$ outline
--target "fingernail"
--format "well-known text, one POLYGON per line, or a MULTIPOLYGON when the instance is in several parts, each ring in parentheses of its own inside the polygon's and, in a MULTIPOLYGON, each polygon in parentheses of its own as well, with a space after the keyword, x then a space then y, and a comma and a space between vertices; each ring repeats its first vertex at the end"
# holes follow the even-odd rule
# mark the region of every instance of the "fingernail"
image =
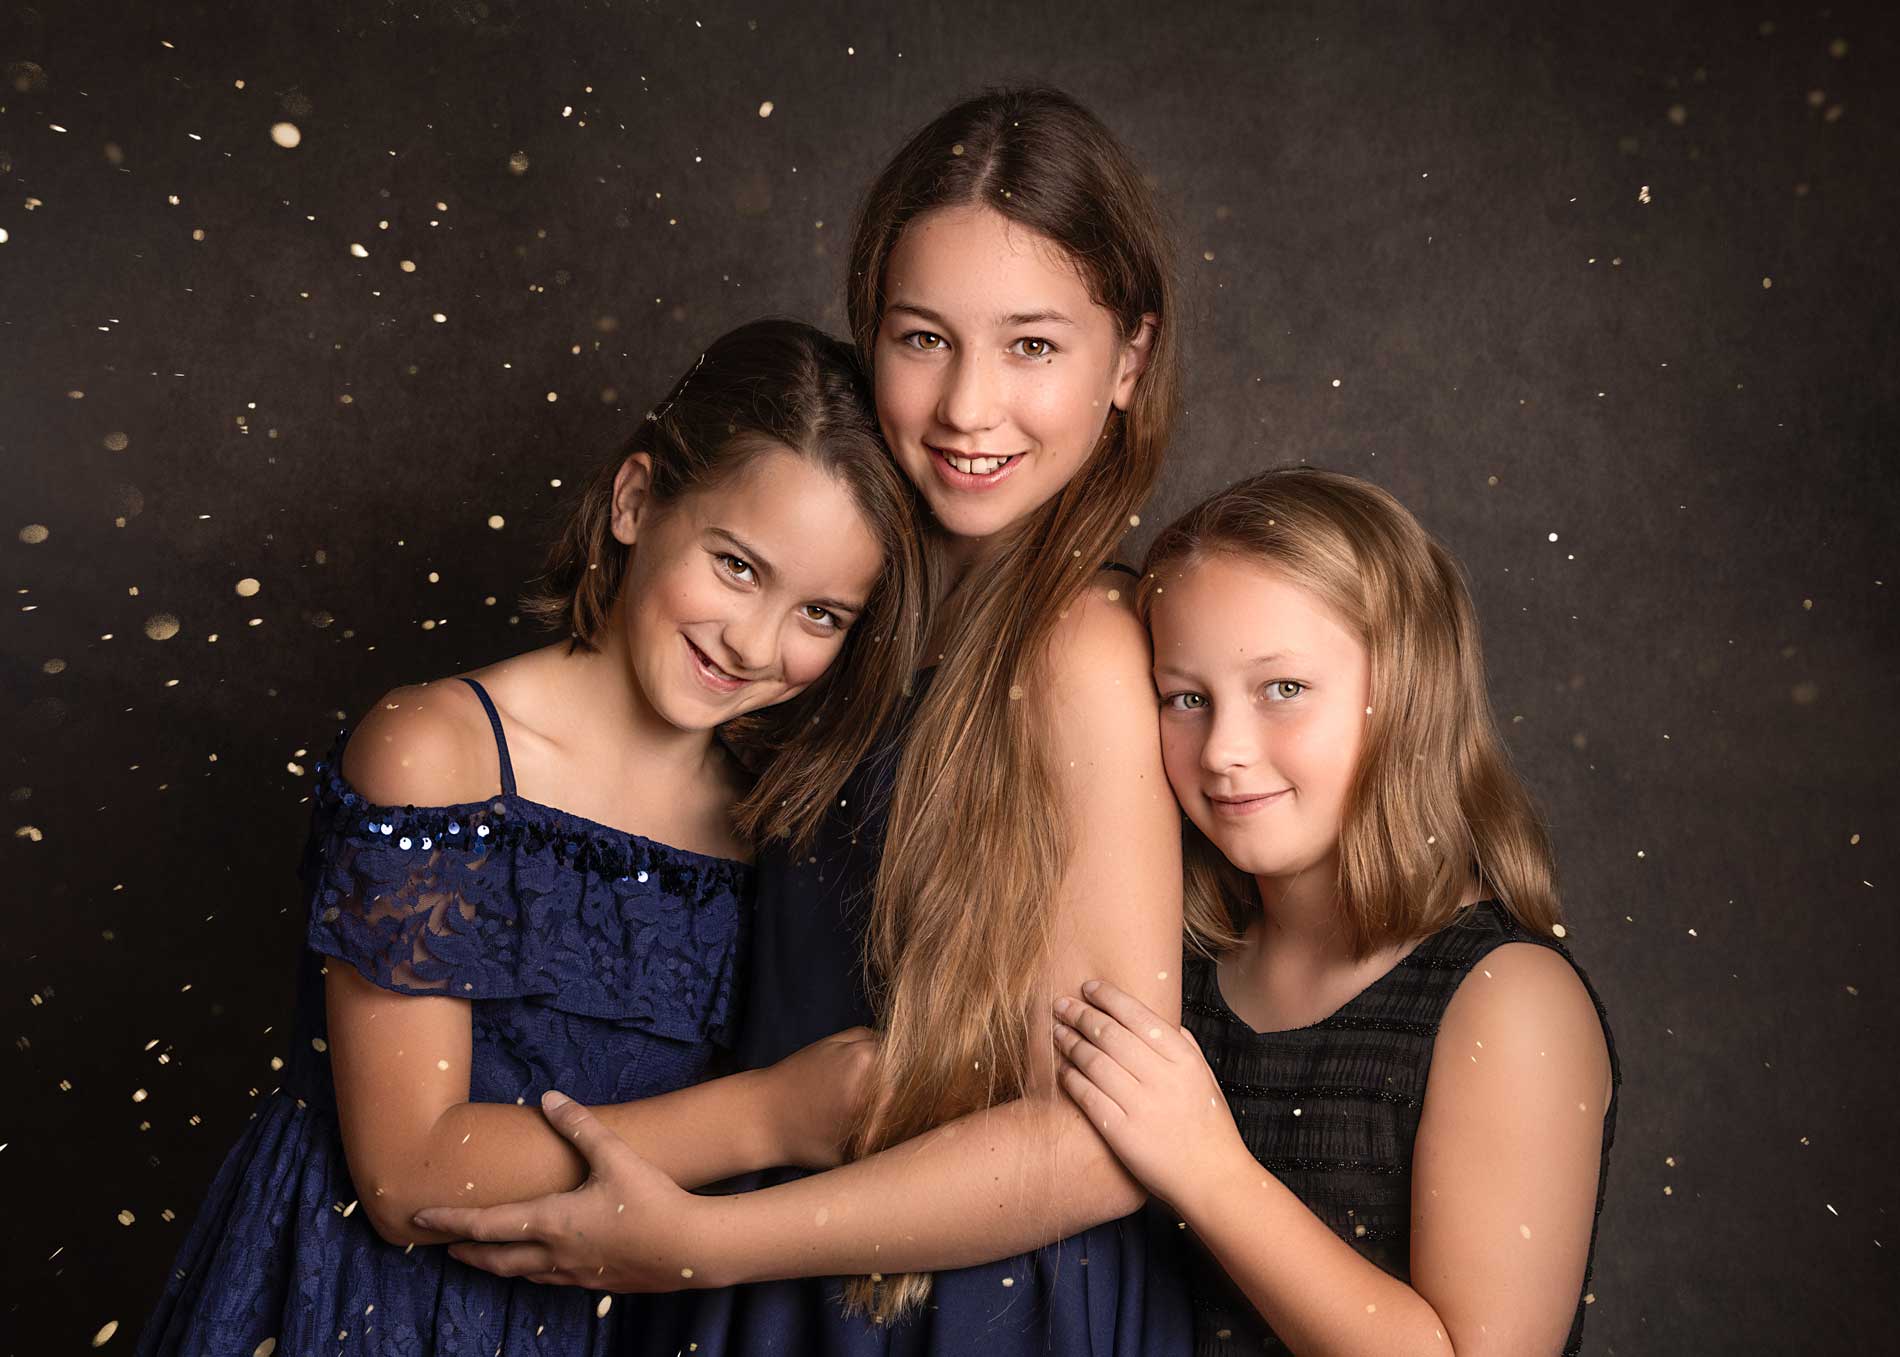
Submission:
POLYGON ((1083 984, 1081 988, 1084 995, 1092 995, 1099 987, 1101 982, 1096 980, 1091 980, 1083 984))
POLYGON ((572 1101, 568 1096, 551 1088, 542 1095, 541 1104, 546 1111, 556 1110, 572 1101))
POLYGON ((424 1210, 415 1214, 412 1218, 412 1223, 418 1228, 428 1230, 434 1230, 433 1218, 428 1211, 424 1210))
POLYGON ((1055 1011, 1059 1013, 1066 1013, 1069 1009, 1071 1005, 1071 1001, 1065 996, 1057 999, 1054 1004, 1055 1011))

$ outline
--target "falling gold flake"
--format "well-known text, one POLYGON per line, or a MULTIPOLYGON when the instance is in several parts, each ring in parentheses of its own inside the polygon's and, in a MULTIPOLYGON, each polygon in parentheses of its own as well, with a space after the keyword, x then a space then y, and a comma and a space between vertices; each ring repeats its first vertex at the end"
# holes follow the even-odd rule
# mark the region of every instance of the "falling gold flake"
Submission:
POLYGON ((1010 700, 1014 701, 1019 700, 1024 696, 1024 689, 1019 685, 1011 685, 1008 695, 1010 700))
POLYGON ((128 1227, 134 1224, 136 1218, 133 1212, 128 1209, 122 1209, 117 1214, 117 1219, 120 1224, 128 1227))
POLYGON ((293 149, 300 144, 302 137, 300 129, 293 123, 286 121, 281 121, 273 124, 270 129, 270 137, 277 146, 287 149, 293 149))
POLYGON ((129 437, 123 432, 113 432, 107 434, 103 440, 103 446, 107 449, 115 452, 124 451, 129 445, 129 437))
POLYGON ((446 1071, 449 1069, 449 1062, 445 1059, 440 1059, 435 1063, 439 1071, 446 1071))
POLYGON ((22 527, 18 533, 18 539, 23 543, 31 545, 43 544, 50 536, 50 529, 43 524, 31 523, 22 527))
POLYGON ((597 1317, 604 1318, 611 1308, 613 1299, 611 1295, 603 1295, 597 1304, 596 1311, 597 1317))
POLYGON ((359 243, 352 243, 349 247, 349 251, 351 255, 357 258, 367 258, 369 253, 366 247, 359 243))
POLYGON ((526 174, 530 166, 529 156, 523 151, 518 150, 510 155, 507 164, 510 173, 518 176, 526 174))
POLYGON ((148 618, 144 625, 144 634, 150 639, 157 641, 166 641, 177 635, 181 626, 179 619, 174 614, 164 613, 157 613, 148 618))
POLYGON ((50 675, 56 675, 62 673, 67 667, 67 662, 60 658, 50 658, 41 665, 43 673, 50 675))
POLYGON ((761 118, 769 118, 773 112, 775 106, 772 100, 765 100, 759 106, 757 115, 761 118))
POLYGON ((147 1090, 141 1087, 135 1090, 132 1095, 132 1100, 136 1103, 141 1103, 146 1100, 149 1095, 147 1090))
POLYGON ((260 581, 253 577, 245 577, 236 582, 235 589, 236 594, 242 597, 252 597, 259 593, 261 586, 260 581))
POLYGON ((1532 1233, 1528 1224, 1520 1224, 1519 1229, 1520 1235, 1527 1240, 1531 1238, 1532 1233))
POLYGON ((276 1351, 277 1339, 273 1336, 265 1339, 255 1348, 252 1357, 270 1357, 276 1351))
POLYGON ((119 1321, 115 1319, 107 1322, 94 1334, 91 1344, 95 1349, 103 1346, 114 1337, 119 1327, 119 1321))
POLYGON ((312 1037, 310 1044, 314 1051, 320 1054, 327 1051, 327 1043, 323 1037, 312 1037))
POLYGON ((406 273, 412 273, 416 271, 416 265, 414 261, 405 259, 399 262, 399 268, 406 273))
POLYGON ((1761 281, 1761 287, 1765 290, 1773 288, 1773 281, 1772 277, 1764 276, 1761 281))
POLYGON ((1001 1285, 1006 1288, 1012 1288, 1015 1283, 1015 1278, 1006 1276, 1001 1279, 1001 1285))
POLYGON ((191 237, 194 241, 201 242, 206 239, 206 231, 202 228, 196 228, 191 232, 191 237))
POLYGON ((487 525, 490 529, 499 530, 505 526, 505 517, 499 514, 493 514, 487 520, 487 525))

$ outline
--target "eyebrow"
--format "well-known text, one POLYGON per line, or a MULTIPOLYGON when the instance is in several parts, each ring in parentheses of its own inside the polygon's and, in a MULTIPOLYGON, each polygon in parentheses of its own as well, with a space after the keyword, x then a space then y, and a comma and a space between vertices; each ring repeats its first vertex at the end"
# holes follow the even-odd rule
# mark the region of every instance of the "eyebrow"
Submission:
MULTIPOLYGON (((1249 669, 1305 658, 1297 651, 1277 651, 1267 654, 1245 658, 1243 662, 1249 669)), ((1154 674, 1181 679, 1192 679, 1196 676, 1187 671, 1164 663, 1154 665, 1154 674)))
MULTIPOLYGON (((728 529, 715 526, 709 529, 711 534, 725 540, 735 549, 735 553, 743 557, 763 575, 772 576, 779 572, 761 552, 728 529)), ((808 602, 835 611, 850 614, 854 617, 862 613, 864 602, 854 602, 826 597, 809 599, 808 602)))
MULTIPOLYGON (((1003 328, 1012 328, 1021 326, 1051 324, 1074 326, 1078 323, 1066 314, 1052 309, 1010 313, 997 319, 996 324, 1003 328)), ((887 315, 902 312, 946 329, 952 328, 947 318, 929 308, 906 302, 893 302, 887 309, 887 315)))

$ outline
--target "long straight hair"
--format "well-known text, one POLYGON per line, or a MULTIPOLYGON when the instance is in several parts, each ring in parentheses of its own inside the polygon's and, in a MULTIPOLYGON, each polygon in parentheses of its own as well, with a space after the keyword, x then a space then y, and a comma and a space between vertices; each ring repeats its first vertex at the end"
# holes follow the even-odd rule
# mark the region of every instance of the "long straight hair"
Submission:
MULTIPOLYGON (((1105 563, 1154 484, 1178 406, 1180 382, 1173 251, 1154 199, 1127 152, 1090 112, 1061 91, 1027 87, 992 92, 953 107, 912 137, 871 185, 855 225, 848 294, 850 326, 869 368, 883 321, 887 261, 909 223, 939 208, 982 205, 1054 242, 1128 341, 1154 316, 1147 359, 1125 413, 1111 407, 1097 445, 1060 493, 994 541, 983 570, 967 576, 947 600, 941 633, 952 638, 910 727, 899 763, 866 939, 867 980, 883 1033, 866 1108, 847 1147, 854 1158, 894 1145, 966 1113, 1020 1096, 1026 1089, 1036 990, 1049 952, 1052 908, 1070 852, 1037 701, 1012 700, 1012 690, 1039 693, 1046 646, 1059 618, 1105 563)), ((849 1282, 847 1300, 883 1321, 898 1318, 928 1296, 928 1273, 849 1282)))
MULTIPOLYGON (((1548 833, 1498 734, 1488 695, 1477 619, 1459 564, 1391 494, 1363 479, 1308 467, 1288 467, 1255 475, 1203 501, 1161 532, 1150 547, 1136 595, 1137 610, 1146 622, 1165 586, 1214 556, 1267 566, 1316 595, 1359 638, 1369 655, 1371 715, 1341 822, 1336 889, 1342 926, 1355 956, 1438 931, 1454 920, 1473 876, 1529 930, 1550 934, 1561 919, 1548 833)), ((1189 823, 1185 846, 1184 912, 1189 939, 1211 955, 1231 948, 1260 906, 1256 885, 1189 823)))
POLYGON ((729 482, 761 456, 788 451, 836 478, 846 489, 882 553, 884 568, 839 653, 821 677, 794 699, 746 714, 722 729, 760 774, 734 810, 735 828, 747 839, 807 842, 853 767, 864 758, 906 691, 919 648, 926 574, 917 496, 881 441, 868 389, 852 347, 802 322, 769 318, 747 323, 715 340, 586 487, 548 557, 546 572, 522 607, 527 616, 567 633, 574 648, 594 649, 608 625, 626 576, 631 551, 611 534, 614 477, 628 456, 644 451, 654 459, 649 496, 660 507, 729 482))

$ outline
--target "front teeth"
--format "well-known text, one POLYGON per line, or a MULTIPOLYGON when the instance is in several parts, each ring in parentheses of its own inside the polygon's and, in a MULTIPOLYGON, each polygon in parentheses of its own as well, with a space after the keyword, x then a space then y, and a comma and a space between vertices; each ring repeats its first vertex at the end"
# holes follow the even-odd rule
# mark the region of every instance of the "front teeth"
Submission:
POLYGON ((988 474, 1000 468, 1009 459, 988 457, 978 458, 965 458, 945 452, 946 458, 954 468, 967 474, 981 475, 988 474))

